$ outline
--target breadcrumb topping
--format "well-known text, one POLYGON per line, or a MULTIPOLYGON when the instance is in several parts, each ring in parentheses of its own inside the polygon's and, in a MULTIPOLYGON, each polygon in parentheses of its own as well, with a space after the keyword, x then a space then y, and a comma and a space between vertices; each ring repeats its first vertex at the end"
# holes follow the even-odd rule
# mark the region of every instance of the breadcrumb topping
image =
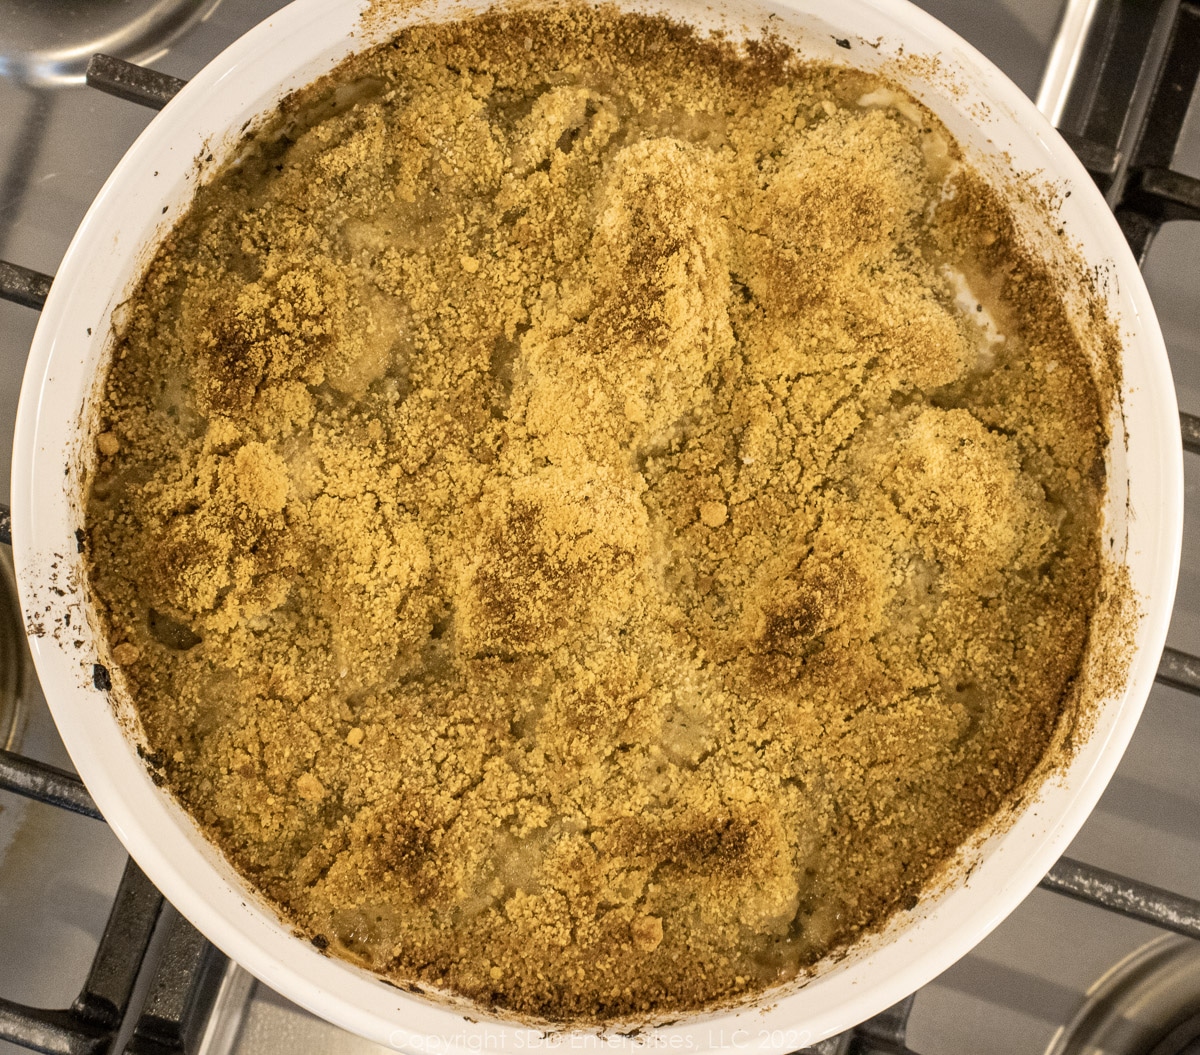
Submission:
POLYGON ((208 187, 161 248, 132 303, 108 378, 86 529, 93 587, 161 778, 248 881, 318 946, 403 983, 445 988, 528 1019, 604 1022, 741 1000, 787 980, 915 903, 961 842, 1009 801, 1045 752, 1078 665, 1099 580, 1098 513, 1105 437, 1096 387, 1051 280, 1019 245, 1007 207, 963 161, 947 131, 909 96, 854 70, 806 64, 770 39, 738 47, 659 18, 565 5, 411 28, 291 99, 208 187))

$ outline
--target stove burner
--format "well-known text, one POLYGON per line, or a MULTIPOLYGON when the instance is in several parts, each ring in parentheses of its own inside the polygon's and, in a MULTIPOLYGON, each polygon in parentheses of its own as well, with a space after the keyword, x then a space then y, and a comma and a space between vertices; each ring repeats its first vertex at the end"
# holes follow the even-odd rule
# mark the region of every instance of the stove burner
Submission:
POLYGON ((1173 935, 1162 935, 1128 956, 1093 984, 1073 1021, 1057 1033, 1045 1055, 1166 1055, 1200 1055, 1200 942, 1173 935))
POLYGON ((106 52, 143 62, 154 61, 181 32, 209 15, 220 0, 60 0, 50 5, 41 0, 8 0, 3 5, 4 32, 0 47, 0 76, 28 85, 49 86, 82 83, 89 58, 96 52, 106 52))

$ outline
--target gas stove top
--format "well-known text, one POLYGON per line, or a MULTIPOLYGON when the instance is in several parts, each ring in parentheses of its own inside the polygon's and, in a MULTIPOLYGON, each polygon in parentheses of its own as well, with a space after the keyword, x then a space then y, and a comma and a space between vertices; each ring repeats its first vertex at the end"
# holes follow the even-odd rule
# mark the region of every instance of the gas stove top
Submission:
MULTIPOLYGON (((1067 860, 987 940, 911 999, 856 1034, 823 1043, 822 1052, 1024 1055, 1050 1051, 1177 1055, 1200 1048, 1200 904, 1200 806, 1200 698, 1200 665, 1169 651, 1136 735, 1112 783, 1072 847, 1067 860), (1194 936, 1186 939, 1135 918, 1139 913, 1194 936), (1160 894, 1097 872, 1097 868, 1163 889, 1160 894), (1119 905, 1134 916, 1099 908, 1097 900, 1119 905)), ((0 755, 0 785, 24 790, 0 794, 0 1034, 60 1052, 302 1053, 383 1051, 301 1011, 227 961, 169 908, 134 867, 75 780, 24 653, 24 639, 2 595, 12 590, 10 554, 0 549, 0 745, 44 765, 0 755), (69 1010, 30 1014, 29 1007, 69 1010)), ((1178 0, 925 0, 921 5, 991 57, 1054 118, 1108 195, 1144 267, 1168 345, 1182 410, 1200 415, 1200 226, 1170 222, 1150 241, 1157 220, 1199 215, 1200 105, 1190 106, 1200 57, 1200 5, 1178 0), (1172 71, 1154 93, 1158 57, 1174 48, 1172 71), (1166 117, 1183 127, 1175 148, 1161 132, 1166 117)), ((30 0, 0 0, 0 260, 52 275, 92 197, 153 112, 82 85, 90 52, 110 51, 184 80, 280 4, 270 0, 97 0, 50 5, 30 0)), ((38 315, 28 307, 0 299, 0 500, 7 499, 13 425, 22 370, 38 315)), ((1200 654, 1200 463, 1189 457, 1183 567, 1169 645, 1180 653, 1200 654)), ((1200 451, 1200 422, 1185 419, 1185 446, 1200 451)), ((0 1040, 0 1054, 25 1050, 0 1040)), ((37 301, 36 277, 24 300, 37 301)))

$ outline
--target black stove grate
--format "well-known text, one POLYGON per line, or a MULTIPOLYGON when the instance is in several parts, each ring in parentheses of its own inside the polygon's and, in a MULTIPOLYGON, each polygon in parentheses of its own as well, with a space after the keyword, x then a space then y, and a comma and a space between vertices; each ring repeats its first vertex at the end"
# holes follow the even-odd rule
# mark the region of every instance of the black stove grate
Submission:
POLYGON ((126 1016, 134 987, 163 904, 162 897, 132 861, 128 862, 103 935, 82 991, 69 1008, 61 1010, 38 1010, 0 998, 0 1037, 38 1051, 60 1055, 105 1055, 126 1016))
MULTIPOLYGON (((164 910, 164 899, 132 860, 128 860, 86 981, 75 1001, 66 1009, 39 1009, 0 998, 0 1039, 51 1055, 107 1055, 118 1040, 125 1040, 124 1055, 185 1055, 196 1051, 228 960, 179 914, 164 910), (136 1001, 136 1019, 129 1015, 136 1001)), ((81 781, 72 774, 11 752, 0 751, 0 787, 43 803, 97 819, 103 819, 81 781)))
POLYGON ((1172 168, 1200 73, 1200 3, 1195 0, 1101 0, 1078 54, 1076 69, 1059 117, 1059 129, 1105 194, 1137 258, 1142 264, 1154 236, 1164 221, 1200 218, 1200 180, 1172 168))
MULTIPOLYGON (((1077 69, 1059 119, 1060 130, 1104 192, 1140 264, 1144 261, 1152 239, 1165 221, 1200 218, 1200 180, 1172 168, 1200 71, 1200 0, 1100 0, 1076 59, 1077 69)), ((165 902, 133 862, 129 861, 87 980, 71 1008, 43 1011, 0 998, 0 1038, 51 1055, 105 1055, 121 1040, 126 1055, 184 1055, 196 1051, 228 961, 177 913, 158 927, 165 902), (164 932, 151 950, 156 928, 164 932)), ((1200 902, 1063 857, 1042 881, 1042 888, 1194 938, 1200 938, 1200 902)), ((12 752, 0 752, 0 788, 100 820, 100 813, 76 776, 12 752)), ((846 1033, 804 1050, 818 1055, 911 1055, 905 1032, 916 993, 846 1033)), ((99 54, 88 65, 88 84, 121 98, 160 110, 186 82, 99 54)), ((0 297, 40 310, 51 285, 52 277, 0 261, 0 297)), ((1156 680, 1200 696, 1200 658, 1165 648, 1156 680)), ((1200 416, 1180 414, 1184 449, 1200 454, 1200 416)), ((9 510, 0 505, 0 542, 11 544, 9 510)))

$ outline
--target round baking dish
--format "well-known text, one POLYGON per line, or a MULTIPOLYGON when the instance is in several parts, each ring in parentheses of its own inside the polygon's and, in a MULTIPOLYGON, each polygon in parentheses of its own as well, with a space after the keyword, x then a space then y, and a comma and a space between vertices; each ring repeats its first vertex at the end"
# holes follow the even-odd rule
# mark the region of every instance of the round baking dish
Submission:
POLYGON ((92 617, 75 532, 81 527, 96 399, 122 306, 159 240, 183 213, 206 170, 232 155, 244 130, 288 94, 410 21, 454 18, 492 5, 481 0, 372 4, 359 0, 298 0, 235 43, 187 85, 136 142, 97 197, 63 261, 37 331, 21 393, 13 467, 14 550, 26 627, 44 690, 74 763, 109 823, 152 881, 212 941, 268 985, 322 1017, 383 1044, 410 1051, 511 1050, 561 1043, 583 1046, 666 1046, 683 1050, 792 1051, 850 1027, 926 983, 976 944, 1033 889, 1086 819, 1121 757, 1152 684, 1172 606, 1182 526, 1182 463, 1176 404, 1163 341, 1140 273, 1106 204, 1069 148, 1013 84, 961 39, 904 0, 847 0, 833 8, 816 0, 734 0, 715 8, 689 0, 620 5, 670 15, 739 37, 769 29, 807 56, 881 71, 899 81, 940 117, 980 169, 1012 188, 1022 233, 1059 265, 1082 310, 1098 300, 1119 328, 1122 344, 1120 393, 1112 408, 1104 539, 1114 584, 1096 617, 1081 680, 1093 703, 1064 764, 1040 775, 1009 813, 962 850, 943 883, 912 910, 818 969, 811 979, 770 992, 767 1000, 676 1020, 618 1023, 606 1032, 569 1030, 504 1021, 445 994, 403 992, 300 941, 255 897, 173 800, 156 786, 138 752, 137 722, 119 687, 109 688, 107 649, 92 617))

